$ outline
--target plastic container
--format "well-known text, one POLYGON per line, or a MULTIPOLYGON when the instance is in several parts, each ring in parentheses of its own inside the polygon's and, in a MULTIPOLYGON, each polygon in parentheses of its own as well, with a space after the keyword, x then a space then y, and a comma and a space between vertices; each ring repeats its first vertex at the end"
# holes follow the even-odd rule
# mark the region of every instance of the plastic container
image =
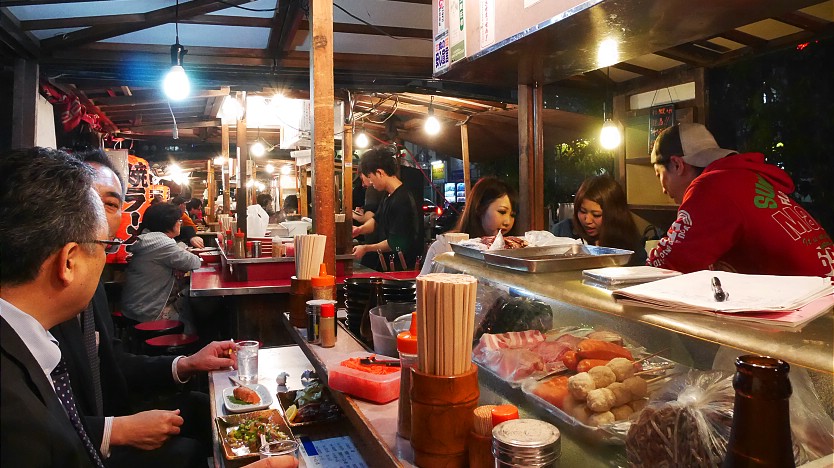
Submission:
POLYGON ((499 405, 492 409, 492 423, 493 427, 494 427, 503 422, 511 420, 519 419, 519 413, 517 407, 509 404, 499 405))
POLYGON ((399 395, 401 373, 397 372, 381 375, 360 371, 342 366, 341 362, 354 357, 368 357, 372 353, 364 352, 355 352, 341 357, 328 362, 327 366, 328 372, 328 385, 331 389, 340 391, 372 402, 384 404, 397 399, 399 395))
POLYGON ((245 242, 246 250, 246 257, 249 258, 255 257, 254 256, 253 250, 254 246, 253 241, 247 241, 245 242))
POLYGON ((246 254, 245 235, 240 229, 234 235, 233 254, 235 258, 246 258, 246 254))
POLYGON ((325 348, 334 347, 336 342, 335 305, 329 303, 321 305, 321 313, 319 327, 320 345, 325 348))
POLYGON ((417 327, 416 313, 412 312, 410 330, 397 334, 397 347, 399 354, 401 365, 401 375, 397 433, 402 437, 406 439, 410 439, 411 433, 411 400, 410 393, 411 369, 417 366, 418 360, 417 327))
POLYGON ((312 289, 313 299, 329 300, 335 300, 335 276, 327 274, 326 265, 325 263, 321 263, 320 268, 319 275, 310 278, 312 289))

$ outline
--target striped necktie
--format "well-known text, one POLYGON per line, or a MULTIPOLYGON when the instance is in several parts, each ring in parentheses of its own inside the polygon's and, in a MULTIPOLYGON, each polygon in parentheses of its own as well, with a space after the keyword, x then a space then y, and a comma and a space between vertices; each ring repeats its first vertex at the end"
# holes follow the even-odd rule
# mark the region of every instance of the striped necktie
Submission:
POLYGON ((82 324, 83 340, 91 371, 94 390, 96 409, 96 416, 103 416, 103 406, 100 367, 100 361, 98 353, 98 347, 96 343, 95 322, 92 304, 91 302, 86 309, 82 312, 82 324))

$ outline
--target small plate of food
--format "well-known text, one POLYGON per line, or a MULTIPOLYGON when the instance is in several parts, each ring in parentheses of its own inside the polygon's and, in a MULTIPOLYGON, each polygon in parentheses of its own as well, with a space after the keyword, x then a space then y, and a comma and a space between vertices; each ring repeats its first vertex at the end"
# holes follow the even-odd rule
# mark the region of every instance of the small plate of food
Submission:
POLYGON ((237 385, 233 387, 225 388, 222 393, 224 405, 228 412, 233 413, 239 413, 259 410, 267 408, 273 403, 273 399, 269 391, 265 386, 258 384, 250 384, 242 386, 237 385))
POLYGON ((217 431, 222 441, 222 447, 226 458, 232 460, 247 457, 258 456, 258 452, 263 442, 269 442, 294 439, 293 434, 278 410, 274 409, 231 415, 216 418, 217 431))

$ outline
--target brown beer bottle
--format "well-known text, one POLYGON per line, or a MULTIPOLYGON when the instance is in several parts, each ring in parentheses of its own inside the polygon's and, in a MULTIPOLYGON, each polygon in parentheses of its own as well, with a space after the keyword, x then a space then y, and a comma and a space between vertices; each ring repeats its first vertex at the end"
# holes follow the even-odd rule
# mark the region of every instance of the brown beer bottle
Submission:
POLYGON ((727 468, 750 467, 795 467, 789 413, 789 400, 792 390, 788 375, 790 367, 786 362, 770 357, 747 355, 737 357, 735 362, 737 370, 733 380, 733 386, 736 391, 732 427, 726 456, 721 467, 727 468))

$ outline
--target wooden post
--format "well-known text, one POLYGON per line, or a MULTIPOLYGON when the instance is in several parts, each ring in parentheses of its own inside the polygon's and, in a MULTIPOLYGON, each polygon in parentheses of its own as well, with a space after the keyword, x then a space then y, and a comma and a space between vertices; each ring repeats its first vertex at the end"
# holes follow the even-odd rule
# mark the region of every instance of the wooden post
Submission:
MULTIPOLYGON (((313 109, 312 136, 313 147, 312 154, 312 162, 314 225, 316 233, 327 236, 327 240, 324 257, 328 272, 335 272, 335 232, 334 141, 334 85, 333 62, 333 2, 329 0, 313 0, 309 2, 311 19, 310 24, 312 40, 310 58, 311 90, 311 100, 313 109)), ((305 197, 307 187, 302 187, 305 197)))
MULTIPOLYGON (((247 168, 249 157, 249 151, 246 134, 247 130, 245 116, 237 120, 236 138, 236 142, 238 153, 238 175, 237 173, 238 186, 236 192, 236 202, 237 224, 238 229, 247 235, 247 201, 248 203, 246 183, 248 179, 247 172, 247 168)), ((238 92, 236 97, 240 102, 244 109, 246 108, 246 92, 238 92)))
POLYGON ((469 154, 468 127, 466 123, 460 126, 461 134, 461 141, 463 161, 463 167, 465 190, 467 197, 470 193, 471 183, 470 158, 469 154))
POLYGON ((352 169, 353 153, 353 126, 345 124, 344 129, 343 137, 342 178, 342 204, 346 222, 351 223, 352 217, 351 213, 353 208, 352 191, 353 173, 352 169))
POLYGON ((229 148, 230 144, 229 125, 225 123, 221 125, 221 153, 224 159, 223 172, 222 170, 224 191, 223 198, 223 213, 230 214, 230 196, 231 192, 230 183, 230 159, 229 148))
POLYGON ((530 230, 544 230, 544 214, 543 141, 542 116, 542 98, 541 89, 534 85, 519 85, 518 90, 519 169, 519 205, 518 222, 522 232, 530 230))
POLYGON ((207 162, 207 190, 206 213, 207 222, 214 222, 215 219, 214 214, 216 191, 216 187, 214 165, 213 159, 209 159, 207 162))
POLYGON ((298 174, 297 180, 298 182, 298 213, 302 216, 306 218, 309 214, 307 210, 308 203, 306 186, 307 188, 307 168, 305 164, 297 168, 298 174))
POLYGON ((15 149, 20 148, 30 148, 36 145, 36 137, 35 130, 37 126, 36 119, 36 114, 39 80, 39 67, 38 62, 34 60, 19 59, 15 61, 12 110, 14 108, 14 117, 12 121, 11 148, 15 149))

